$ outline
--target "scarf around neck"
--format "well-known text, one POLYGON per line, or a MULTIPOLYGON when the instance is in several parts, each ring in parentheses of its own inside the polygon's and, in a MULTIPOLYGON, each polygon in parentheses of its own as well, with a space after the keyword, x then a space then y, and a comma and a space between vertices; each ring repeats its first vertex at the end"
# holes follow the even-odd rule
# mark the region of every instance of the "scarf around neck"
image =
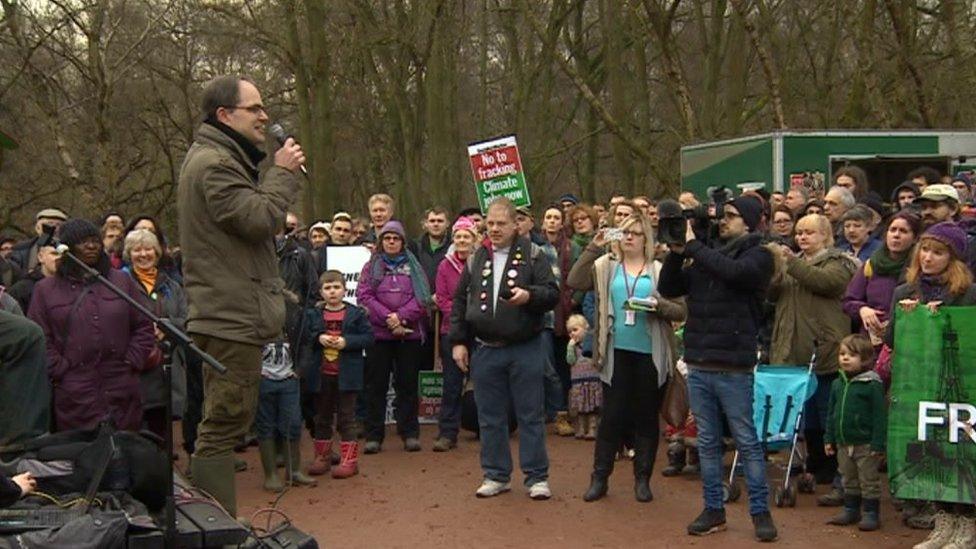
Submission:
POLYGON ((889 277, 896 277, 903 271, 908 259, 908 252, 903 252, 900 256, 892 257, 893 255, 888 249, 886 243, 874 252, 868 260, 865 270, 870 270, 873 275, 889 277))

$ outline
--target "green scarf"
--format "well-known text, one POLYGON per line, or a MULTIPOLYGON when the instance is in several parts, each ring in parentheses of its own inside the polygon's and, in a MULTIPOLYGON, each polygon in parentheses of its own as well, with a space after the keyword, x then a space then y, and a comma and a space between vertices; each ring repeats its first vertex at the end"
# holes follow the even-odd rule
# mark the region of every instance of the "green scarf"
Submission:
POLYGON ((890 277, 897 277, 903 270, 908 259, 908 252, 900 253, 900 257, 892 258, 886 244, 876 250, 868 260, 865 266, 865 276, 869 277, 874 275, 890 277))

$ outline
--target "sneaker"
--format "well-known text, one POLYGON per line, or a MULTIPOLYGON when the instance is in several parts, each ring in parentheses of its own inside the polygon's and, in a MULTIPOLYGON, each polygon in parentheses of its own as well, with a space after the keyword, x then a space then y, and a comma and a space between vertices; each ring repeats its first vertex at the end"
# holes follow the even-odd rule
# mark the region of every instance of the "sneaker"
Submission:
POLYGON ((771 514, 767 511, 752 516, 752 518, 755 530, 755 535, 758 541, 763 542, 771 542, 776 540, 779 535, 771 517, 771 514))
POLYGON ((417 438, 411 437, 404 440, 404 447, 405 451, 410 452, 416 452, 421 451, 422 448, 420 442, 417 438))
POLYGON ((456 447, 457 443, 454 441, 445 437, 439 437, 435 442, 432 448, 434 452, 446 452, 456 447))
POLYGON ((529 497, 534 500, 547 500, 551 498, 552 494, 547 481, 540 481, 530 486, 528 492, 529 497))
POLYGON ((717 532, 722 531, 726 529, 726 515, 724 509, 712 509, 706 508, 692 523, 688 525, 687 530, 690 535, 705 536, 717 532))
POLYGON ((486 478, 485 478, 476 492, 476 496, 480 498, 485 498, 492 497, 511 490, 511 486, 510 482, 501 482, 486 478))
POLYGON ((381 447, 381 443, 378 441, 367 441, 364 447, 364 454, 376 454, 380 452, 381 447))

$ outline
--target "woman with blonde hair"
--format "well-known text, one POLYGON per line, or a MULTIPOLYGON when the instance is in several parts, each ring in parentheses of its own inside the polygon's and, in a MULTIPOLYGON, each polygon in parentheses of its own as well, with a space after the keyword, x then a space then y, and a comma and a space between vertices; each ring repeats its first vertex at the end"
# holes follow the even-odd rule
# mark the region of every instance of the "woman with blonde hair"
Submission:
POLYGON ((838 374, 838 353, 840 341, 850 333, 851 321, 842 308, 842 298, 858 266, 855 260, 835 247, 831 222, 823 215, 813 214, 802 217, 795 225, 795 239, 800 252, 795 254, 790 247, 780 244, 770 245, 778 260, 777 274, 770 286, 769 298, 776 303, 770 358, 772 364, 807 364, 816 350, 816 363, 814 367, 818 382, 817 392, 805 405, 805 431, 808 454, 807 467, 819 483, 832 483, 837 471, 836 458, 825 456, 823 443, 830 386, 838 374))
POLYGON ((569 274, 568 284, 575 289, 595 292, 593 363, 604 383, 604 397, 594 454, 594 464, 590 487, 584 496, 584 501, 596 501, 608 492, 608 478, 612 472, 615 457, 628 423, 633 422, 635 430, 634 487, 635 498, 642 503, 653 500, 649 482, 659 437, 659 411, 663 389, 676 358, 671 321, 683 321, 687 311, 683 300, 669 300, 660 296, 657 290, 660 264, 654 260, 654 240, 651 224, 641 213, 636 212, 618 225, 623 234, 621 240, 610 242, 610 251, 606 253, 607 229, 601 230, 587 247, 569 274))
MULTIPOLYGON (((890 319, 885 336, 885 341, 897 356, 898 351, 895 345, 895 307, 910 311, 923 304, 934 313, 941 306, 970 306, 976 304, 976 287, 973 283, 973 276, 964 261, 967 249, 967 233, 955 222, 942 222, 929 227, 922 235, 916 247, 905 276, 906 282, 895 289, 892 299, 890 319)), ((932 549, 944 547, 973 547, 976 542, 976 521, 973 517, 973 505, 967 505, 936 502, 937 509, 932 533, 926 540, 914 547, 918 549, 932 549)))

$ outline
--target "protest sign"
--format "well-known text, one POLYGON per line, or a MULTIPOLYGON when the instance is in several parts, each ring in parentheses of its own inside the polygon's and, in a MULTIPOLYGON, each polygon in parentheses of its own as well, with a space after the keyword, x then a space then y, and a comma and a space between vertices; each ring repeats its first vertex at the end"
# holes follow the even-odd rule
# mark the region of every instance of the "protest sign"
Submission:
POLYGON ((370 258, 371 253, 369 249, 361 246, 330 246, 325 249, 327 269, 340 271, 344 276, 346 287, 346 300, 356 305, 356 292, 361 271, 370 258))
POLYGON ((897 317, 892 374, 891 399, 888 422, 888 462, 890 486, 895 498, 976 504, 976 405, 976 339, 970 336, 976 332, 976 307, 942 307, 935 316, 922 306, 911 312, 896 311, 897 317))
MULTIPOLYGON (((419 371, 418 398, 419 403, 418 420, 420 424, 437 424, 440 412, 442 397, 442 373, 434 371, 419 371)), ((393 381, 391 376, 391 385, 386 397, 385 424, 394 424, 396 420, 395 407, 395 392, 393 388, 393 381)))
POLYGON ((531 203, 515 136, 511 135, 468 145, 468 152, 480 207, 485 213, 489 204, 498 198, 503 196, 512 200, 516 207, 531 206, 531 203))

